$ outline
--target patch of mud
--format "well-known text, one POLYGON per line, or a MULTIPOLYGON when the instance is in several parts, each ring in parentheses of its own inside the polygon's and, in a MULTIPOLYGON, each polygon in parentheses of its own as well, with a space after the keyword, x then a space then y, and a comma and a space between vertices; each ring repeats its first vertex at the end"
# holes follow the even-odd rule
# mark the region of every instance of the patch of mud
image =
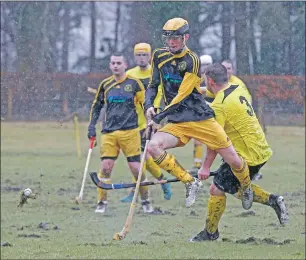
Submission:
POLYGON ((142 241, 133 241, 132 244, 135 245, 148 245, 146 242, 142 241))
POLYGON ((144 213, 142 209, 139 209, 137 212, 137 214, 139 214, 143 216, 152 215, 168 215, 172 216, 176 215, 175 213, 165 210, 164 209, 163 211, 161 207, 154 207, 154 211, 151 213, 144 213))
POLYGON ((46 230, 51 230, 51 229, 55 230, 59 230, 59 229, 58 225, 55 225, 51 223, 45 222, 41 222, 40 224, 39 222, 38 228, 46 230))
MULTIPOLYGON (((19 234, 18 237, 29 238, 41 238, 42 236, 43 235, 34 234, 19 234)), ((45 235, 44 235, 45 237, 49 237, 45 235)))
POLYGON ((284 196, 292 197, 296 197, 301 196, 305 197, 305 191, 297 191, 295 192, 286 192, 285 191, 284 196))
POLYGON ((78 193, 77 189, 73 189, 69 188, 65 189, 66 188, 60 188, 57 190, 57 194, 60 195, 64 195, 68 193, 71 194, 69 193, 73 193, 77 194, 78 193))
POLYGON ((192 210, 189 215, 192 216, 200 216, 195 212, 197 211, 192 210))
POLYGON ((109 246, 112 244, 110 243, 103 243, 99 244, 93 243, 85 243, 83 244, 77 244, 80 246, 100 246, 98 247, 102 246, 106 246, 104 247, 109 246))
MULTIPOLYGON (((289 244, 293 241, 295 241, 295 239, 287 239, 283 241, 277 241, 273 239, 269 238, 265 238, 261 239, 253 237, 251 237, 244 239, 236 240, 235 243, 242 244, 253 244, 257 245, 261 244, 276 245, 282 245, 289 244)), ((224 242, 226 242, 225 240, 224 242)))
POLYGON ((73 207, 72 206, 71 210, 77 211, 81 209, 78 207, 73 207))
POLYGON ((24 189, 23 187, 19 186, 20 187, 16 186, 18 187, 8 186, 3 186, 5 187, 1 187, 1 192, 18 192, 24 189))
POLYGON ((12 247, 13 245, 11 243, 7 242, 3 242, 2 244, 1 242, 1 247, 12 247))
POLYGON ((166 234, 156 231, 154 232, 152 232, 151 235, 156 236, 163 236, 166 234))
POLYGON ((237 215, 235 216, 238 217, 244 217, 255 216, 256 214, 254 211, 250 210, 245 212, 244 212, 237 215))

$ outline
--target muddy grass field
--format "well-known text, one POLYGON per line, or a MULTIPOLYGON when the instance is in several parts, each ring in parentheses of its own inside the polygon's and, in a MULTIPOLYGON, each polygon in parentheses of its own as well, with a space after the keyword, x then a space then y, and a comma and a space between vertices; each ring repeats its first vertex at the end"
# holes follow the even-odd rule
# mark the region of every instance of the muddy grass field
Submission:
MULTIPOLYGON (((164 201, 160 186, 150 186, 151 194, 156 212, 152 215, 144 215, 138 206, 131 231, 124 241, 112 241, 113 234, 121 230, 128 214, 129 204, 120 203, 119 199, 126 194, 127 190, 109 191, 109 212, 104 215, 94 213, 96 198, 96 189, 88 177, 85 187, 84 201, 78 205, 72 203, 71 199, 79 194, 88 148, 86 124, 80 124, 82 159, 77 158, 75 138, 72 123, 13 123, 1 122, 1 259, 159 259, 305 259, 305 129, 296 127, 268 127, 268 140, 274 151, 274 156, 263 169, 264 178, 256 182, 265 189, 284 196, 288 206, 290 215, 290 224, 285 227, 280 227, 274 211, 270 208, 255 203, 250 211, 242 210, 240 202, 228 195, 227 206, 219 228, 220 236, 219 241, 206 243, 188 243, 188 239, 200 231, 203 227, 206 215, 209 180, 204 186, 195 205, 188 210, 184 205, 185 188, 181 183, 173 183, 172 188, 174 195, 170 201, 164 201), (40 194, 36 200, 29 200, 22 209, 17 207, 21 190, 29 187, 40 194)), ((131 177, 125 160, 121 154, 113 173, 113 182, 131 182, 131 177)), ((182 164, 187 168, 192 167, 192 144, 186 147, 173 150, 182 164)), ((99 169, 99 150, 97 146, 93 152, 90 167, 91 172, 99 169)))

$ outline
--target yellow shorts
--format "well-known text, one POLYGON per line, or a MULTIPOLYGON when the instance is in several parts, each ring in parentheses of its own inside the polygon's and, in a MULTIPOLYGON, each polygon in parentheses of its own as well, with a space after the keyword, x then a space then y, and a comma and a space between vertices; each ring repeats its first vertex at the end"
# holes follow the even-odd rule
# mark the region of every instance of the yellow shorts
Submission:
POLYGON ((178 138, 180 142, 179 142, 178 146, 183 146, 187 144, 191 139, 195 139, 200 142, 204 144, 211 149, 214 150, 222 148, 227 148, 232 144, 221 125, 213 118, 211 118, 206 120, 193 122, 171 123, 167 124, 158 131, 168 133, 178 138))
POLYGON ((140 161, 141 147, 141 139, 139 129, 135 128, 130 130, 119 130, 109 133, 102 134, 100 141, 100 153, 101 159, 117 159, 121 149, 124 154, 126 158, 127 156, 128 161, 140 161))

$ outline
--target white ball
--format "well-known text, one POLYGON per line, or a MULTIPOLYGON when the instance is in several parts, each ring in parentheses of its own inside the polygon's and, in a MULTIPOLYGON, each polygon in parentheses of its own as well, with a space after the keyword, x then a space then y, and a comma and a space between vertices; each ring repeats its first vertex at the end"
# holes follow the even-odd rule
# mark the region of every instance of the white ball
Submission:
POLYGON ((25 192, 23 192, 26 197, 30 196, 32 194, 32 190, 29 188, 28 188, 23 191, 25 192))

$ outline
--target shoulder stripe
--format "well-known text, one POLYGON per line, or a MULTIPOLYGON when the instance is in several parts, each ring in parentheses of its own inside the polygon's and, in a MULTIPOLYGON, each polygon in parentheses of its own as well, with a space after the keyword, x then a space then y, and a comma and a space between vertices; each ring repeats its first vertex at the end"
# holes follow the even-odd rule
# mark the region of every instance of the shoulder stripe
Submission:
POLYGON ((200 65, 199 59, 197 55, 191 51, 189 53, 191 57, 193 60, 193 72, 194 74, 198 74, 199 68, 199 63, 200 65))
POLYGON ((222 102, 223 103, 226 98, 240 85, 231 85, 230 87, 225 90, 224 91, 224 96, 222 102))
POLYGON ((135 80, 139 86, 141 90, 145 90, 144 86, 140 79, 137 78, 130 75, 127 75, 127 78, 130 79, 135 80))

